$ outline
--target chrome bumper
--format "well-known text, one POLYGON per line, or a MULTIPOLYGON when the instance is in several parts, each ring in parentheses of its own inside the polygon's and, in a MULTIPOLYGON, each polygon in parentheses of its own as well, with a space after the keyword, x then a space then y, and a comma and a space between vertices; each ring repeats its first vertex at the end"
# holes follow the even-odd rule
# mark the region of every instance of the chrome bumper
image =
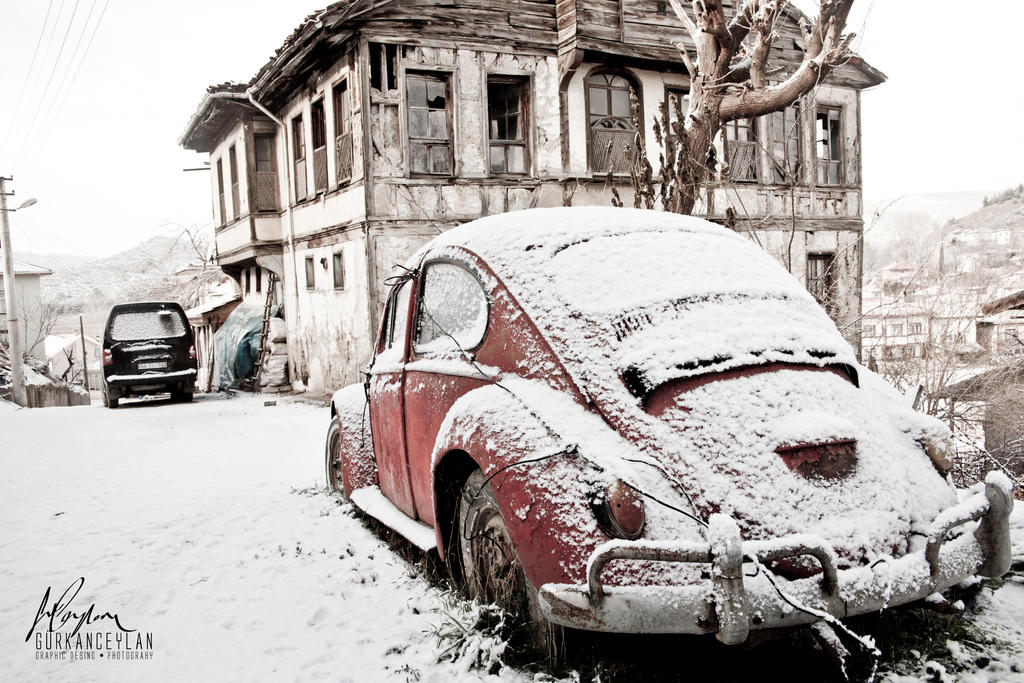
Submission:
POLYGON ((809 535, 794 535, 766 541, 742 541, 737 524, 728 516, 714 515, 710 522, 706 541, 693 543, 644 541, 609 541, 596 548, 588 561, 586 585, 546 584, 539 588, 541 612, 554 623, 587 630, 640 633, 715 633, 724 644, 745 642, 750 630, 795 626, 814 622, 828 615, 842 618, 918 600, 955 584, 973 574, 997 578, 1009 569, 1011 558, 1008 518, 1013 504, 1009 479, 999 473, 988 473, 984 487, 938 515, 931 525, 925 550, 871 566, 838 571, 834 551, 823 539, 809 535), (604 566, 616 559, 710 564, 711 580, 695 584, 675 586, 603 586, 600 575, 604 566), (769 572, 758 563, 799 556, 812 556, 821 564, 821 575, 790 581, 769 572), (951 529, 980 519, 976 530, 946 541, 951 529))

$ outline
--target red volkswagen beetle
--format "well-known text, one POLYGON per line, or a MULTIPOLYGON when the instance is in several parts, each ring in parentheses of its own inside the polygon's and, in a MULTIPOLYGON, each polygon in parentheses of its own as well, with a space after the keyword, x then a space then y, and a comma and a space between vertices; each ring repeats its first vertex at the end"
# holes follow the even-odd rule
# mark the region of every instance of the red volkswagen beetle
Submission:
POLYGON ((725 643, 742 643, 750 631, 838 618, 923 598, 974 573, 999 576, 1009 568, 1010 482, 998 473, 960 497, 947 481, 949 434, 939 422, 909 410, 902 397, 861 366, 833 323, 798 281, 750 241, 706 220, 664 213, 602 208, 534 209, 480 219, 440 235, 416 254, 391 289, 365 384, 349 386, 334 394, 325 466, 330 487, 423 549, 435 549, 459 568, 471 594, 490 600, 523 595, 534 618, 581 629, 652 633, 714 633, 725 643))

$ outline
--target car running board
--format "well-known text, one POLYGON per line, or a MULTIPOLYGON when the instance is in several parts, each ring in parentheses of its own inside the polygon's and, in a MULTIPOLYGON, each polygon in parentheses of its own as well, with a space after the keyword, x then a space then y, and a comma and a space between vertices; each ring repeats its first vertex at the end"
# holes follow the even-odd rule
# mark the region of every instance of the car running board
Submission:
POLYGON ((365 513, 402 536, 425 552, 437 548, 435 532, 434 528, 421 522, 412 519, 385 497, 379 487, 375 485, 371 485, 353 491, 349 497, 352 502, 365 513))

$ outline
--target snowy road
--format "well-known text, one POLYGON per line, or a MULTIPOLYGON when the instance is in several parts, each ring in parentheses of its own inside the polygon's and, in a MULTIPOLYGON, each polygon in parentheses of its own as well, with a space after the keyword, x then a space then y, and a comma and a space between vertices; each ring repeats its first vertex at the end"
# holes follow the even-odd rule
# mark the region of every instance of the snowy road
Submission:
MULTIPOLYGON (((445 621, 446 596, 391 550, 322 488, 322 450, 328 410, 284 399, 267 408, 262 397, 199 396, 193 405, 161 401, 128 402, 116 411, 97 407, 16 411, 0 403, 0 542, 0 681, 330 680, 335 681, 433 681, 499 679, 468 668, 469 659, 439 664, 435 629, 445 621), (52 588, 47 610, 80 577, 85 583, 65 613, 95 606, 95 614, 116 613, 123 627, 153 639, 123 657, 72 660, 40 660, 53 643, 36 646, 50 624, 46 614, 33 626, 48 586, 52 588)), ((1012 647, 987 665, 967 661, 959 680, 1023 680, 1024 585, 1018 580, 993 593, 986 588, 975 623, 1012 647)), ((884 675, 884 681, 955 680, 931 676, 923 659, 903 676, 884 675)), ((81 633, 120 633, 108 619, 81 628, 81 633)), ((534 681, 534 675, 505 667, 499 680, 534 681)), ((1016 512, 1017 557, 1023 554, 1024 514, 1016 512)), ((949 649, 954 660, 964 650, 953 643, 949 649)))
MULTIPOLYGON (((97 407, 14 411, 0 405, 0 488, 2 556, 0 562, 0 677, 4 681, 169 680, 403 680, 442 681, 467 677, 459 664, 437 665, 434 632, 443 596, 393 553, 322 489, 322 442, 327 424, 327 409, 279 400, 276 407, 264 407, 262 398, 201 396, 191 405, 164 401, 130 402, 115 411, 97 407), (47 587, 52 587, 51 603, 80 576, 86 580, 71 608, 116 612, 123 626, 152 636, 151 660, 114 659, 38 661, 35 634, 25 642, 47 587)), ((117 632, 107 619, 81 629, 117 632)), ((35 632, 46 631, 45 617, 35 632)))

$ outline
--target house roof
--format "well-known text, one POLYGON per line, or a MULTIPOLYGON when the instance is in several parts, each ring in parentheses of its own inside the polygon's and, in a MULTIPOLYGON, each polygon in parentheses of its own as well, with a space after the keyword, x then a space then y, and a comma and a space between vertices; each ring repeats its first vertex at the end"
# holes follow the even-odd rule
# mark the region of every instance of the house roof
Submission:
POLYGON ((1024 290, 1017 292, 983 304, 982 311, 982 315, 990 315, 1014 308, 1020 308, 1024 307, 1024 290))
MULTIPOLYGON (((14 263, 14 273, 16 277, 20 275, 32 275, 43 276, 52 274, 54 272, 47 268, 29 263, 15 260, 14 263)), ((2 278, 2 273, 0 273, 0 278, 2 278)))
POLYGON ((204 316, 215 311, 220 308, 240 302, 242 294, 236 293, 235 294, 218 297, 207 303, 187 310, 185 313, 190 322, 194 322, 201 321, 204 316))

